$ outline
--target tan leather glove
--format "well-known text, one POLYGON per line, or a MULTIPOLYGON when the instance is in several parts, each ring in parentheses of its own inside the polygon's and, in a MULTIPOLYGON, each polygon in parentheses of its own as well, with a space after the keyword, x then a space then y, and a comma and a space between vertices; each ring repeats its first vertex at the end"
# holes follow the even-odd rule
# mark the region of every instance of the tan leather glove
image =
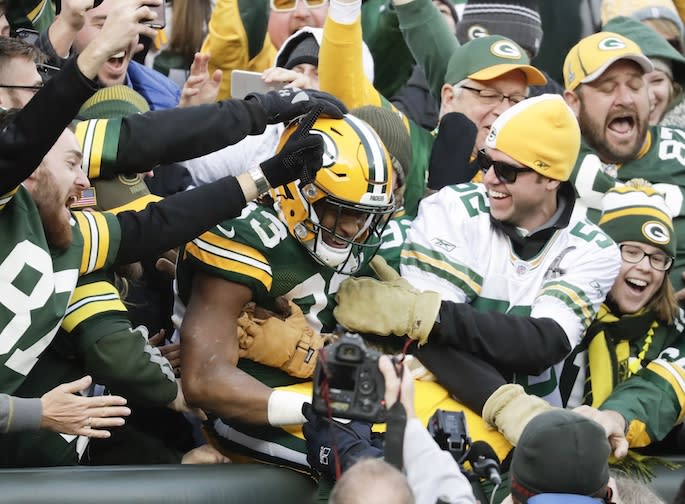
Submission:
POLYGON ((248 303, 245 307, 238 320, 239 355, 265 365, 278 368, 295 377, 302 378, 311 377, 315 368, 318 350, 324 346, 324 339, 321 335, 310 328, 300 308, 294 303, 287 301, 290 314, 284 319, 275 313, 256 307, 254 303, 248 303))
POLYGON ((536 396, 527 394, 519 384, 505 384, 497 389, 488 399, 483 407, 482 418, 488 426, 499 431, 512 445, 517 446, 521 434, 526 425, 537 415, 553 408, 548 402, 536 396))
POLYGON ((346 279, 341 285, 336 295, 337 306, 334 311, 335 319, 350 331, 371 333, 383 336, 393 334, 399 336, 406 335, 422 344, 426 342, 439 310, 441 301, 438 293, 430 291, 421 292, 411 287, 405 279, 400 278, 390 281, 381 281, 368 277, 346 279))

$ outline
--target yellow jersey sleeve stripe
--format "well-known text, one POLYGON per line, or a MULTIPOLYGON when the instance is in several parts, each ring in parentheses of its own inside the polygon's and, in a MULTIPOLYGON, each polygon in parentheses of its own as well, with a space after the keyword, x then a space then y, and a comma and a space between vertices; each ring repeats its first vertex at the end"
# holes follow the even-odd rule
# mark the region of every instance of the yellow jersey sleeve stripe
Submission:
POLYGON ((685 416, 685 410, 683 407, 685 404, 685 370, 663 359, 655 359, 647 365, 647 368, 655 373, 670 384, 676 395, 681 408, 677 422, 682 421, 685 416))
POLYGON ((103 268, 106 262, 109 249, 109 228, 105 217, 102 213, 96 212, 89 212, 93 217, 96 225, 98 238, 97 243, 95 265, 95 269, 99 269, 103 268))
POLYGON ((255 279, 261 283, 267 291, 270 291, 272 284, 271 268, 263 265, 244 256, 238 256, 217 248, 197 239, 186 245, 186 252, 200 261, 210 266, 224 271, 237 273, 255 279))
POLYGON ((206 232, 194 241, 202 242, 220 249, 233 252, 239 255, 244 256, 260 263, 265 267, 270 269, 266 257, 258 250, 252 247, 209 232, 206 232))
POLYGON ((101 169, 105 138, 108 120, 100 119, 95 120, 83 121, 76 126, 76 135, 78 140, 81 145, 83 154, 82 168, 89 178, 98 178, 101 174, 101 169))
POLYGON ((108 282, 102 281, 89 284, 77 286, 73 293, 68 306, 65 317, 62 323, 62 328, 70 332, 81 323, 91 317, 105 311, 112 311, 127 312, 126 308, 121 299, 119 293, 115 287, 108 282))
POLYGON ((89 212, 77 211, 73 213, 82 235, 84 241, 80 271, 82 275, 103 268, 106 262, 109 249, 109 228, 105 216, 99 212, 89 212))

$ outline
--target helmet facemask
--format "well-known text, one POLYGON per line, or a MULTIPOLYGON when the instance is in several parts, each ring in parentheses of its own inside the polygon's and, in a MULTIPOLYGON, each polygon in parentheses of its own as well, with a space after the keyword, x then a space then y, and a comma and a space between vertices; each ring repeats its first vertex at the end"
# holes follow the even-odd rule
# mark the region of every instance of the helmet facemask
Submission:
POLYGON ((289 231, 305 248, 317 262, 343 274, 352 274, 358 271, 373 257, 381 243, 381 234, 395 207, 392 193, 393 177, 390 156, 373 129, 357 118, 348 115, 341 119, 318 119, 311 130, 311 134, 320 134, 324 139, 324 153, 323 165, 313 182, 302 186, 297 181, 274 189, 272 194, 279 216, 288 226, 289 231))

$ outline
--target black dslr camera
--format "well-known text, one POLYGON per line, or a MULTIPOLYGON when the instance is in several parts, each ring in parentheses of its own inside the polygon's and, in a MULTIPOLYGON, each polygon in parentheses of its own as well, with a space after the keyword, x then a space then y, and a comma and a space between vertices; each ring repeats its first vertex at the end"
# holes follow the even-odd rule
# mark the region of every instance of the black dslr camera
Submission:
POLYGON ((327 415, 330 409, 332 416, 343 418, 364 420, 375 423, 384 423, 386 413, 384 397, 385 389, 384 377, 378 368, 378 359, 383 354, 368 349, 358 334, 345 333, 334 343, 319 351, 319 356, 313 379, 313 409, 320 414, 327 415))
POLYGON ((440 448, 451 453, 454 459, 460 464, 464 461, 467 455, 471 444, 471 440, 468 433, 465 414, 461 411, 452 411, 437 409, 428 422, 428 430, 440 448))

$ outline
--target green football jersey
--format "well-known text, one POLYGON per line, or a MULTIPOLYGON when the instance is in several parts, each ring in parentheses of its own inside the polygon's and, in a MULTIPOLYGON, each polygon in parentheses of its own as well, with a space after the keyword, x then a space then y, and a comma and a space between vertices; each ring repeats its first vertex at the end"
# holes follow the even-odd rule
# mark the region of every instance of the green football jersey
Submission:
POLYGON ((51 250, 47 243, 37 207, 27 190, 21 186, 10 193, 0 196, 0 227, 3 239, 0 245, 0 363, 0 380, 2 392, 11 394, 15 392, 53 339, 60 326, 79 275, 110 266, 116 256, 120 238, 120 228, 115 215, 95 212, 72 212, 73 242, 66 250, 51 250))
POLYGON ((601 200, 604 193, 613 187, 634 178, 642 178, 653 184, 656 189, 664 194, 668 205, 672 212, 677 242, 676 258, 669 276, 676 291, 685 287, 682 274, 685 270, 685 185, 685 131, 675 128, 655 126, 650 128, 647 141, 635 160, 631 161, 620 166, 602 163, 599 158, 584 141, 570 180, 574 183, 579 198, 576 205, 578 210, 586 210, 588 218, 596 223, 599 218, 601 207, 601 200))
POLYGON ((340 284, 348 275, 336 273, 330 268, 317 262, 300 243, 290 235, 287 228, 273 209, 251 203, 243 211, 240 217, 225 221, 186 245, 181 255, 177 276, 180 299, 186 304, 189 298, 193 272, 198 270, 249 287, 252 291, 253 299, 260 307, 271 308, 276 297, 283 296, 297 304, 302 310, 312 328, 320 332, 329 332, 334 329, 335 323, 332 312, 335 305, 335 295, 340 284))
MULTIPOLYGON (((250 203, 238 218, 225 221, 186 245, 180 257, 177 269, 177 284, 179 296, 175 308, 176 316, 182 316, 183 305, 189 301, 193 272, 199 271, 247 286, 251 289, 254 301, 261 306, 272 309, 276 297, 283 296, 297 304, 302 310, 310 326, 316 331, 327 332, 335 328, 333 313, 336 293, 340 284, 348 275, 336 273, 330 268, 318 263, 288 231, 273 209, 250 203)), ((247 455, 270 463, 283 464, 302 470, 307 469, 306 448, 303 439, 284 429, 263 425, 234 425, 212 416, 205 426, 210 436, 225 451, 247 455)), ((282 387, 304 381, 290 376, 278 369, 262 365, 242 358, 237 367, 270 387, 282 387)))

